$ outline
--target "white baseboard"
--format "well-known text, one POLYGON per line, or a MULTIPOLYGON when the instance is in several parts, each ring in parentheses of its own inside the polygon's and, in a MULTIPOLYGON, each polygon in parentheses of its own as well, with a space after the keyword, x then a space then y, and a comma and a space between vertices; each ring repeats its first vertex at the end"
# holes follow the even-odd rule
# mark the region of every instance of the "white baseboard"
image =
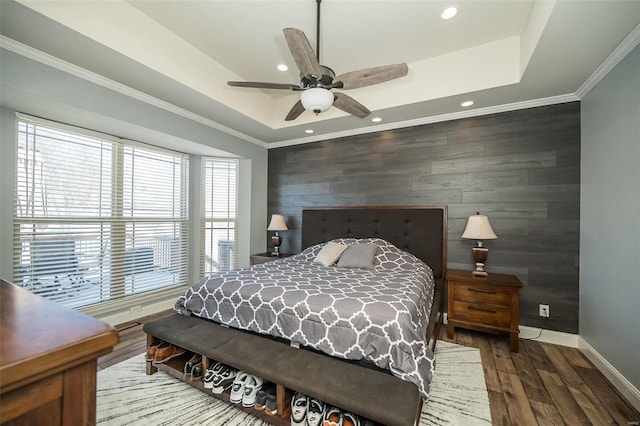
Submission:
POLYGON ((101 316, 96 314, 97 318, 113 326, 126 323, 150 315, 166 310, 171 309, 175 303, 175 296, 174 298, 168 299, 145 305, 137 305, 137 309, 132 310, 131 308, 126 310, 101 316))
MULTIPOLYGON (((541 342, 555 344, 569 347, 578 348, 578 343, 579 335, 551 330, 536 328, 525 326, 519 326, 520 333, 518 338, 533 340, 541 342)), ((444 313, 443 318, 443 323, 447 325, 448 313, 444 313)))
POLYGON ((640 411, 640 390, 637 388, 630 382, 612 365, 588 343, 581 337, 579 339, 579 348, 584 354, 595 366, 600 372, 602 372, 605 376, 624 397, 634 406, 636 410, 640 411))
POLYGON ((578 348, 579 335, 570 333, 525 326, 519 326, 520 333, 519 338, 524 339, 570 347, 578 348))

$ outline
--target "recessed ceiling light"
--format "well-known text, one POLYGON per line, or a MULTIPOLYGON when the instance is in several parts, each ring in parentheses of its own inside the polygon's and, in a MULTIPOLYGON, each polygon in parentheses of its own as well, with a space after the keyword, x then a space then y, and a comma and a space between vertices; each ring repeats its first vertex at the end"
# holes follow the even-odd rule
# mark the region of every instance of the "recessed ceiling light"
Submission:
POLYGON ((285 64, 279 64, 278 66, 277 64, 277 69, 280 71, 284 72, 288 70, 288 66, 285 64))
POLYGON ((461 106, 464 107, 468 107, 473 105, 474 103, 474 101, 468 100, 469 101, 465 101, 461 103, 461 106))
POLYGON ((379 117, 375 117, 370 120, 375 123, 383 121, 381 120, 383 119, 379 117))
POLYGON ((453 18, 457 13, 457 8, 454 6, 453 6, 446 8, 441 14, 441 18, 445 20, 447 20, 453 18))
POLYGON ((305 133, 310 134, 314 133, 314 130, 310 129, 306 129, 305 132, 305 133))

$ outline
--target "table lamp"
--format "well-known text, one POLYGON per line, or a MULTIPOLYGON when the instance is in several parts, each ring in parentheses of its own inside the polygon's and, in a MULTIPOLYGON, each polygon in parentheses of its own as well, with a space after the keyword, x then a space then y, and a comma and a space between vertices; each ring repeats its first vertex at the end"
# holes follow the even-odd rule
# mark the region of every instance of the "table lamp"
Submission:
POLYGON ((492 228, 486 215, 480 215, 479 212, 474 215, 469 216, 466 227, 461 237, 467 239, 472 239, 477 240, 477 246, 472 248, 473 256, 475 261, 476 269, 472 273, 473 276, 478 277, 487 277, 488 275, 484 268, 488 253, 488 249, 483 244, 482 240, 491 239, 496 239, 497 237, 492 228))
POLYGON ((272 238, 272 243, 274 251, 270 254, 272 256, 280 257, 279 247, 282 243, 282 239, 277 232, 288 230, 283 215, 277 214, 272 214, 271 220, 267 229, 269 231, 275 231, 275 235, 272 238))

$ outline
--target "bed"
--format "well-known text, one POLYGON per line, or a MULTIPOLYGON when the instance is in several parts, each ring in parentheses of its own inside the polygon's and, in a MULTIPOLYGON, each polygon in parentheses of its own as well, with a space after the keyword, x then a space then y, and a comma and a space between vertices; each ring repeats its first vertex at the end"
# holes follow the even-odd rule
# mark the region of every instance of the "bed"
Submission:
POLYGON ((430 379, 434 368, 433 351, 441 320, 443 280, 446 272, 446 248, 447 208, 443 207, 345 207, 302 210, 302 252, 292 257, 206 277, 193 285, 177 300, 175 308, 181 315, 194 316, 238 329, 271 336, 291 345, 321 352, 332 357, 363 363, 376 369, 388 371, 399 379, 413 383, 424 398, 428 397, 430 379), (372 268, 354 268, 323 265, 314 261, 328 242, 347 245, 362 244, 376 245, 372 268))

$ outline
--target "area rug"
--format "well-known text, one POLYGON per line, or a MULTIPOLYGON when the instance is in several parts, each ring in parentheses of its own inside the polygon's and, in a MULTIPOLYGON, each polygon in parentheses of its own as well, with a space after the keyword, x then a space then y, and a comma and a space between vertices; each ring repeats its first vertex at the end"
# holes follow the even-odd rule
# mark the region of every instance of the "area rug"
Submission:
MULTIPOLYGON (((145 373, 144 353, 98 372, 97 383, 97 423, 101 425, 120 425, 157 426, 192 425, 261 426, 267 423, 188 385, 162 371, 148 377, 145 373)), ((428 403, 423 404, 420 425, 491 425, 491 416, 479 350, 438 340, 436 347, 436 372, 431 384, 431 397, 428 403)))

